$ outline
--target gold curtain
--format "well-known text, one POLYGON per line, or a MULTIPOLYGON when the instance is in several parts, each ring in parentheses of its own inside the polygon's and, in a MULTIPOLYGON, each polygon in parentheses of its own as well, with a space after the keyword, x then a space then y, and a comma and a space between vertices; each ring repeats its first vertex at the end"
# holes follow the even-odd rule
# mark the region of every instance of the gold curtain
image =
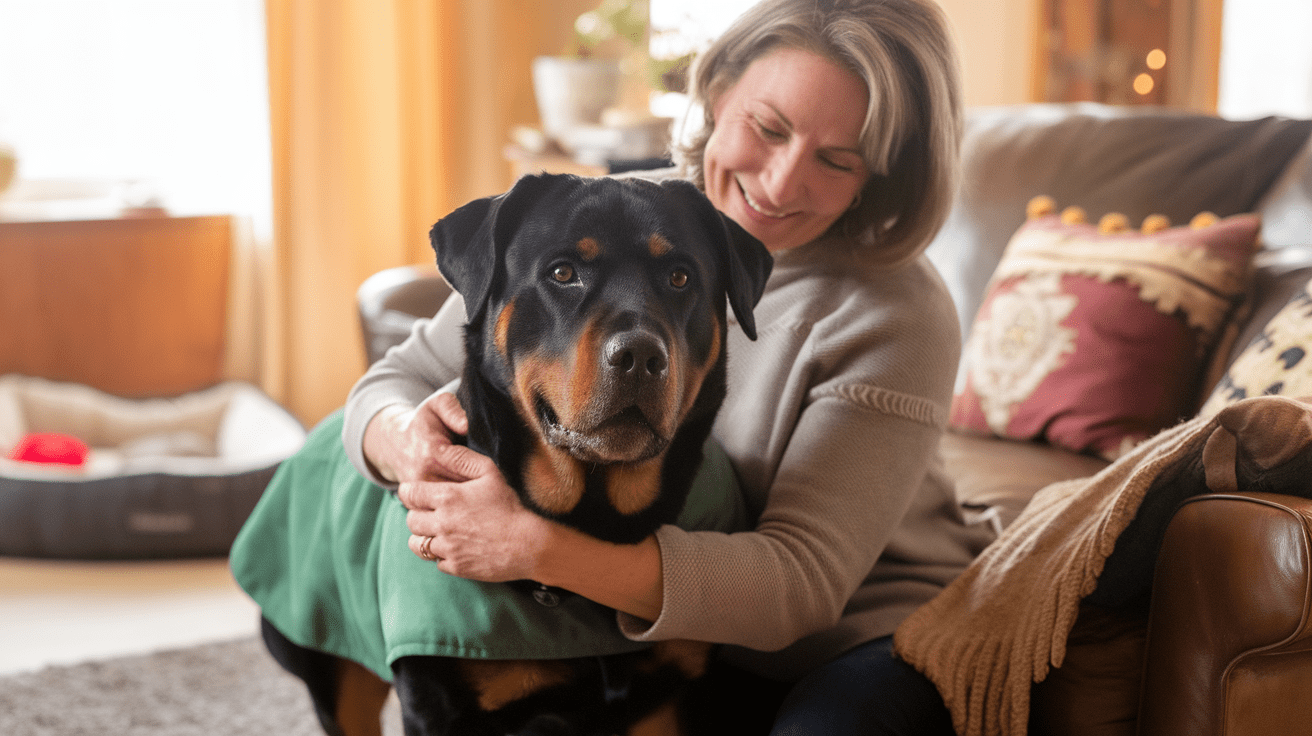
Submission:
POLYGON ((311 425, 340 405, 365 366, 354 292, 367 276, 390 266, 433 261, 426 234, 432 223, 464 201, 504 190, 510 183, 509 168, 500 153, 511 125, 536 121, 529 71, 531 57, 564 49, 573 18, 597 0, 543 3, 532 0, 266 0, 274 198, 273 276, 267 280, 262 345, 262 385, 302 421, 311 425))

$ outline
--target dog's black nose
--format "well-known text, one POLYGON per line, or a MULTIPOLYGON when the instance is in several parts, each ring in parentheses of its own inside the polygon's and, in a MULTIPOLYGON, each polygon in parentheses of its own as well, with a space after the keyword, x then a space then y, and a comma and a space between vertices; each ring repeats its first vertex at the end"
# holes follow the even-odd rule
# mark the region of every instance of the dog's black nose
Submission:
POLYGON ((664 342, 650 332, 639 330, 629 330, 613 336, 606 344, 606 361, 621 376, 643 379, 650 377, 663 377, 668 367, 668 354, 664 342))

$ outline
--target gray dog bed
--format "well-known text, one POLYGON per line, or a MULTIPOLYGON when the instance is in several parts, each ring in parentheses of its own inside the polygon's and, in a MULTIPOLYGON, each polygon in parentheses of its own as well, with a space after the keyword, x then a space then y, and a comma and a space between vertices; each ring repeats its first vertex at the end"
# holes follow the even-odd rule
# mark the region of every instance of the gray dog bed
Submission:
POLYGON ((84 386, 15 375, 0 376, 0 540, 0 555, 93 559, 155 558, 224 555, 280 462, 299 450, 307 433, 295 418, 255 387, 235 381, 169 399, 126 400, 84 386), (8 460, 9 451, 28 433, 57 433, 74 436, 91 448, 82 466, 50 465, 8 460))

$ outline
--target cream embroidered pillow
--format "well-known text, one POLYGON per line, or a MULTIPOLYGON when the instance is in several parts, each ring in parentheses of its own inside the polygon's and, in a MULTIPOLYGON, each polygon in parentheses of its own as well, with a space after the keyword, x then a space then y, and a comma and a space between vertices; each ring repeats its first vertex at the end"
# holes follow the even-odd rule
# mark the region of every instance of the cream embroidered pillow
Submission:
POLYGON ((1122 216, 1108 215, 1097 227, 1086 223, 1077 207, 1055 216, 1050 199, 1038 198, 1031 205, 1031 218, 1015 233, 994 275, 966 343, 950 420, 954 428, 1018 439, 1045 441, 1069 449, 1114 458, 1137 442, 1193 413, 1199 380, 1210 351, 1248 285, 1260 222, 1256 215, 1239 215, 1220 220, 1205 214, 1189 226, 1171 227, 1154 215, 1137 231, 1128 230, 1122 216))
POLYGON ((1296 398, 1312 395, 1312 323, 1312 282, 1309 282, 1272 318, 1236 359, 1219 382, 1199 413, 1205 416, 1213 416, 1227 406, 1248 397, 1264 395, 1283 395, 1296 398))

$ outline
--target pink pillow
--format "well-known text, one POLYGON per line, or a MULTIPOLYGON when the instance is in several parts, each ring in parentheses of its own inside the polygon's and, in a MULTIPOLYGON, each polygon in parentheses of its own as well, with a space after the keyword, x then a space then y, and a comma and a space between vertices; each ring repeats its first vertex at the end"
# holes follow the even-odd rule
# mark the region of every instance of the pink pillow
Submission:
POLYGON ((1109 215, 1100 227, 1082 223, 1082 212, 1050 215, 1033 216, 1015 233, 992 279, 965 346, 949 422, 954 428, 1015 439, 1036 440, 1113 459, 1137 442, 1194 413, 1207 357, 1248 285, 1260 221, 1256 215, 1196 218, 1194 225, 1161 229, 1165 226, 1145 220, 1145 232, 1127 231, 1109 215))

